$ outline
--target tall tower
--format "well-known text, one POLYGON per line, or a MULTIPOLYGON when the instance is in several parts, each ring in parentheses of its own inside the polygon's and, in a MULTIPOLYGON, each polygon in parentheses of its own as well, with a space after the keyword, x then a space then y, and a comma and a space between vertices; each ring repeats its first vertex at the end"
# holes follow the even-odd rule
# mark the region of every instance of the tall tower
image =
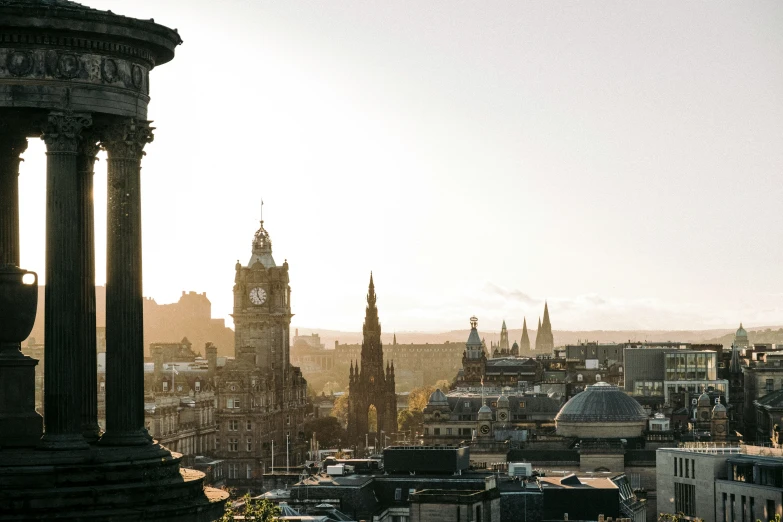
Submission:
POLYGON ((509 349, 509 344, 507 327, 504 319, 503 321, 500 336, 499 348, 501 353, 505 352, 506 356, 509 349))
POLYGON ((237 262, 235 269, 234 304, 232 316, 235 324, 235 358, 239 360, 245 358, 251 359, 256 366, 273 374, 278 385, 282 385, 288 376, 287 370, 290 365, 289 342, 289 332, 292 315, 291 311, 289 277, 287 260, 279 268, 272 257, 272 242, 262 220, 252 242, 252 253, 246 267, 237 262))
POLYGON ((235 273, 233 318, 235 325, 235 359, 227 363, 216 375, 217 400, 216 421, 218 428, 215 454, 235 470, 241 469, 246 472, 229 474, 229 484, 235 485, 232 480, 259 474, 271 466, 273 459, 278 466, 287 460, 296 466, 303 461, 307 446, 307 439, 304 432, 304 420, 307 407, 307 384, 299 368, 290 365, 289 332, 292 315, 291 310, 288 262, 277 266, 272 255, 272 243, 262 220, 251 244, 251 255, 246 266, 236 262, 235 273))
POLYGON ((479 383, 483 378, 485 373, 487 358, 483 343, 477 331, 477 323, 478 319, 473 315, 470 319, 471 328, 465 351, 462 359, 464 380, 469 383, 479 383))
POLYGON ((523 318, 523 326, 522 335, 519 347, 520 350, 520 354, 525 354, 531 352, 531 346, 527 327, 526 322, 526 318, 523 318))
POLYGON ((551 323, 550 321, 548 309, 548 305, 545 301, 544 315, 543 320, 540 324, 536 339, 536 350, 541 352, 550 353, 554 350, 554 343, 551 323))
POLYGON ((349 376, 348 436, 355 443, 364 444, 366 434, 377 439, 380 443, 384 443, 381 432, 388 436, 397 431, 397 419, 394 368, 393 363, 384 365, 381 338, 381 327, 379 319, 373 278, 371 274, 367 298, 366 313, 363 328, 363 338, 361 354, 361 365, 352 366, 349 376), (377 417, 377 431, 374 435, 370 434, 368 414, 370 406, 375 406, 377 417))

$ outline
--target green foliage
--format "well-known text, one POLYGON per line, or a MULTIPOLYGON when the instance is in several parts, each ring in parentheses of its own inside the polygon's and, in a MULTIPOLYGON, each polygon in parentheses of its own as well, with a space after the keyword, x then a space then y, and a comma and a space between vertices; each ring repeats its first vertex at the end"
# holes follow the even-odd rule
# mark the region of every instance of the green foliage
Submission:
POLYGON ((245 505, 236 508, 228 502, 223 516, 217 522, 234 522, 234 516, 243 516, 245 521, 264 522, 273 522, 279 520, 280 511, 278 507, 268 500, 262 499, 255 500, 251 499, 250 495, 246 494, 242 499, 245 505))
POLYGON ((330 415, 337 418, 341 426, 347 427, 348 419, 348 395, 347 393, 339 397, 336 401, 330 414, 330 415))
POLYGON ((336 417, 329 416, 329 417, 316 418, 305 423, 304 430, 307 439, 315 432, 317 440, 321 448, 336 448, 340 449, 341 443, 347 441, 347 435, 345 430, 336 417))
MULTIPOLYGON (((657 521, 660 522, 680 522, 685 520, 685 516, 683 512, 679 512, 675 514, 665 513, 659 513, 657 521)), ((697 517, 695 518, 689 518, 687 522, 704 522, 703 519, 697 517)))
MULTIPOLYGON (((780 522, 781 520, 781 516, 780 514, 776 514, 773 519, 772 519, 768 522, 780 522)), ((761 522, 761 519, 757 519, 756 522, 761 522)))
POLYGON ((412 411, 408 409, 398 412, 398 431, 402 432, 409 431, 416 432, 421 424, 423 423, 423 413, 420 411, 412 411))

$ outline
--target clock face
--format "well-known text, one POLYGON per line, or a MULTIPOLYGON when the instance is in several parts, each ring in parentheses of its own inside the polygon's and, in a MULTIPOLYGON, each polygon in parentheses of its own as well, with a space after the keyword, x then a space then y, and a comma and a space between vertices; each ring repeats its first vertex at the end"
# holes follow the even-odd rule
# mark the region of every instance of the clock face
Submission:
POLYGON ((715 426, 715 431, 718 433, 722 433, 724 430, 725 432, 725 427, 721 424, 719 424, 715 426))
POLYGON ((490 429, 488 425, 482 425, 479 430, 481 433, 485 435, 489 433, 490 429))
POLYGON ((499 419, 503 421, 505 421, 507 418, 507 414, 505 412, 501 412, 499 415, 499 419))
POLYGON ((256 305, 262 305, 266 300, 266 293, 264 289, 260 287, 257 287, 250 290, 249 296, 250 302, 256 305))

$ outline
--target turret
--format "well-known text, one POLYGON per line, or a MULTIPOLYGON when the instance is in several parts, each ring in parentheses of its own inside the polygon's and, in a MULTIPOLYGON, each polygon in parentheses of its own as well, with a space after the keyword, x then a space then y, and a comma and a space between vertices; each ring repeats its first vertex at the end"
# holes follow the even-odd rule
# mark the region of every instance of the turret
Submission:
POLYGON ((205 347, 205 351, 208 364, 208 376, 211 383, 216 373, 217 367, 217 348, 212 342, 207 342, 205 347))

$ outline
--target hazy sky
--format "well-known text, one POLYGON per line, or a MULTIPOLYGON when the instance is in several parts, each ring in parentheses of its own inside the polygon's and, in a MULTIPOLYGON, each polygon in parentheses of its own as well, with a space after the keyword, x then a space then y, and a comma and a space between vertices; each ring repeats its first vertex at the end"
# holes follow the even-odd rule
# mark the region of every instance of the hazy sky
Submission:
MULTIPOLYGON (((235 261, 248 262, 261 197, 277 263, 289 259, 295 326, 360 330, 370 269, 374 274, 384 330, 438 330, 466 327, 473 313, 484 330, 521 326, 523 315, 534 326, 548 298, 554 329, 691 328, 783 324, 783 176, 783 2, 617 2, 297 1, 89 0, 88 5, 177 27, 184 41, 174 61, 152 71, 150 116, 158 130, 143 162, 144 292, 161 303, 176 301, 182 290, 206 291, 218 318, 230 315, 235 261)), ((44 146, 35 140, 22 165, 22 265, 44 273, 44 146)), ((97 283, 105 282, 105 159, 96 168, 97 283)))

